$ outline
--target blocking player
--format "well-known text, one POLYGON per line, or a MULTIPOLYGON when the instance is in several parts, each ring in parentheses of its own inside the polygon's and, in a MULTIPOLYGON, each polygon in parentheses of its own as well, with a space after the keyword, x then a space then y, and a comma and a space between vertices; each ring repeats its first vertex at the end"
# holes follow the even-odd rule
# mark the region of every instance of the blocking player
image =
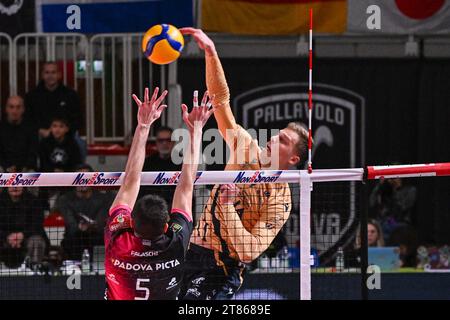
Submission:
POLYGON ((105 299, 124 300, 175 299, 178 294, 183 271, 185 256, 193 226, 191 213, 193 186, 198 164, 198 158, 203 126, 213 112, 206 92, 200 106, 194 101, 194 109, 189 114, 186 105, 182 105, 183 119, 189 130, 191 139, 185 152, 181 175, 174 196, 171 213, 169 215, 167 203, 161 197, 150 195, 143 197, 135 204, 138 195, 145 156, 145 146, 152 123, 159 118, 166 106, 161 104, 168 91, 165 91, 158 99, 158 88, 155 88, 151 101, 146 87, 143 103, 133 94, 134 99, 139 107, 138 116, 138 123, 134 136, 127 163, 123 183, 110 209, 110 215, 105 230, 105 254, 106 288, 105 299))
MULTIPOLYGON (((231 299, 242 284, 245 264, 253 261, 267 249, 289 217, 291 209, 291 195, 288 183, 272 183, 268 184, 239 185, 216 185, 212 191, 206 207, 192 235, 190 248, 188 252, 186 270, 181 298, 188 299, 231 299)), ((179 30, 185 35, 192 35, 200 48, 205 51, 206 69, 206 81, 209 93, 215 95, 216 110, 214 114, 221 134, 231 151, 231 156, 224 170, 290 169, 306 159, 308 142, 308 131, 298 124, 291 123, 270 140, 262 150, 248 132, 236 123, 230 105, 230 96, 223 69, 212 40, 201 29, 183 28, 179 30)))

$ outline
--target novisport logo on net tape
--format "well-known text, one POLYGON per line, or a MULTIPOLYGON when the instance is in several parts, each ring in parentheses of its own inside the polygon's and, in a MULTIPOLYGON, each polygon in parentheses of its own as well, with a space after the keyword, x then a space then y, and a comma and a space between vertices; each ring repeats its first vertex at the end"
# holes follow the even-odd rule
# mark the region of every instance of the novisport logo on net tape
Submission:
POLYGON ((276 171, 273 173, 264 175, 264 173, 260 171, 256 171, 252 176, 247 176, 245 171, 240 171, 237 175, 233 182, 234 183, 272 183, 276 182, 279 178, 282 172, 283 171, 276 171))
POLYGON ((40 173, 32 173, 18 174, 14 173, 10 177, 9 174, 0 174, 0 185, 3 186, 33 186, 38 180, 41 175, 40 173), (6 176, 6 178, 1 179, 3 178, 2 177, 6 176))
POLYGON ((110 173, 96 172, 91 176, 92 173, 80 173, 77 175, 72 183, 72 185, 80 186, 101 185, 115 185, 119 179, 121 175, 121 173, 110 173))
MULTIPOLYGON (((160 172, 157 176, 153 182, 153 184, 160 185, 168 185, 177 184, 181 175, 181 172, 175 172, 174 174, 170 175, 166 174, 166 172, 160 172)), ((202 173, 203 172, 197 172, 196 177, 194 181, 194 184, 201 177, 202 173)))

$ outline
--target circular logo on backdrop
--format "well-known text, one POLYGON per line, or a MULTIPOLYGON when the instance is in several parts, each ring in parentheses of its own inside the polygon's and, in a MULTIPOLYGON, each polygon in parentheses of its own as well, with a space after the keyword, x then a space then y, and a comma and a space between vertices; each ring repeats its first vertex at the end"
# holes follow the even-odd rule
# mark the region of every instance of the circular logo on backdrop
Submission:
MULTIPOLYGON (((314 146, 312 152, 314 168, 351 168, 358 167, 363 164, 364 118, 365 99, 358 94, 345 88, 324 84, 316 83, 313 104, 313 134, 314 146)), ((317 250, 321 264, 325 265, 332 262, 339 247, 346 247, 353 244, 359 220, 358 199, 359 192, 355 183, 351 182, 333 182, 314 185, 311 208, 311 247, 317 250)), ((300 122, 304 124, 308 124, 308 83, 277 83, 255 88, 240 94, 234 100, 234 109, 237 121, 242 124, 243 128, 251 129, 276 128, 282 129, 291 121, 300 122)), ((295 247, 300 240, 299 235, 299 185, 291 185, 292 205, 292 212, 285 228, 285 236, 289 246, 295 247)), ((265 228, 272 229, 274 225, 269 223, 265 228)), ((265 143, 262 137, 258 137, 260 143, 265 143)))
POLYGON ((395 0, 396 4, 399 10, 405 15, 410 18, 420 20, 426 19, 432 16, 442 8, 446 0, 395 0))
POLYGON ((20 0, 8 1, 2 0, 4 1, 0 1, 0 13, 5 14, 9 16, 15 15, 18 11, 22 8, 24 0, 20 0))

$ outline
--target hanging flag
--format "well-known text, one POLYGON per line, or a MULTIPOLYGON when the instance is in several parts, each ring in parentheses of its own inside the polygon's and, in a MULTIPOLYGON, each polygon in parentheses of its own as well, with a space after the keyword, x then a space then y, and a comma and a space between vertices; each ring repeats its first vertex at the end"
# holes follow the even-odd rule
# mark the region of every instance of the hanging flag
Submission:
POLYGON ((346 30, 347 10, 347 0, 206 0, 202 2, 202 15, 201 20, 203 30, 215 32, 224 32, 237 34, 260 35, 279 35, 302 34, 308 33, 309 29, 309 10, 311 7, 314 11, 314 31, 321 33, 341 33, 346 30))
POLYGON ((0 0, 0 32, 6 33, 13 37, 20 33, 31 32, 35 32, 35 18, 34 14, 35 8, 35 4, 33 0, 11 0, 7 1, 3 0, 0 0))
POLYGON ((71 32, 90 33, 143 32, 153 25, 162 23, 166 23, 181 27, 193 25, 193 19, 192 0, 133 0, 129 1, 123 0, 36 0, 36 6, 37 28, 39 32, 71 32), (73 5, 77 6, 80 17, 80 29, 69 29, 67 25, 68 19, 75 12, 67 9, 73 5))
POLYGON ((382 0, 348 0, 348 32, 366 33, 413 34, 437 34, 450 32, 450 0, 394 0, 390 1, 382 0), (367 20, 371 14, 367 13, 367 8, 371 5, 377 5, 380 9, 380 29, 370 30, 367 25, 367 20))

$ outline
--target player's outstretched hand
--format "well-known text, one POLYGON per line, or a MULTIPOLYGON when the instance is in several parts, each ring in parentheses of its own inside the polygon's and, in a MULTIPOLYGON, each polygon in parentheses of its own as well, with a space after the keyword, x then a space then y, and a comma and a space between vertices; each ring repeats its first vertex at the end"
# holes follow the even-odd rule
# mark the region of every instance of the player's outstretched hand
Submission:
POLYGON ((190 27, 187 27, 179 29, 182 34, 185 35, 192 35, 194 39, 197 43, 199 47, 203 50, 209 55, 215 55, 216 51, 214 43, 201 29, 198 29, 190 27))
POLYGON ((210 98, 207 90, 204 94, 200 107, 198 104, 198 91, 194 91, 193 104, 192 112, 188 113, 188 107, 184 104, 181 105, 182 110, 182 114, 183 120, 191 133, 191 135, 194 131, 194 127, 201 130, 209 118, 215 111, 214 102, 214 97, 210 98))
POLYGON ((150 127, 151 124, 160 117, 162 112, 168 105, 160 105, 168 93, 166 89, 158 99, 158 96, 159 89, 160 88, 156 87, 150 100, 149 99, 149 89, 145 87, 144 100, 142 103, 134 93, 132 96, 139 108, 137 116, 138 121, 138 125, 146 127, 150 127))

